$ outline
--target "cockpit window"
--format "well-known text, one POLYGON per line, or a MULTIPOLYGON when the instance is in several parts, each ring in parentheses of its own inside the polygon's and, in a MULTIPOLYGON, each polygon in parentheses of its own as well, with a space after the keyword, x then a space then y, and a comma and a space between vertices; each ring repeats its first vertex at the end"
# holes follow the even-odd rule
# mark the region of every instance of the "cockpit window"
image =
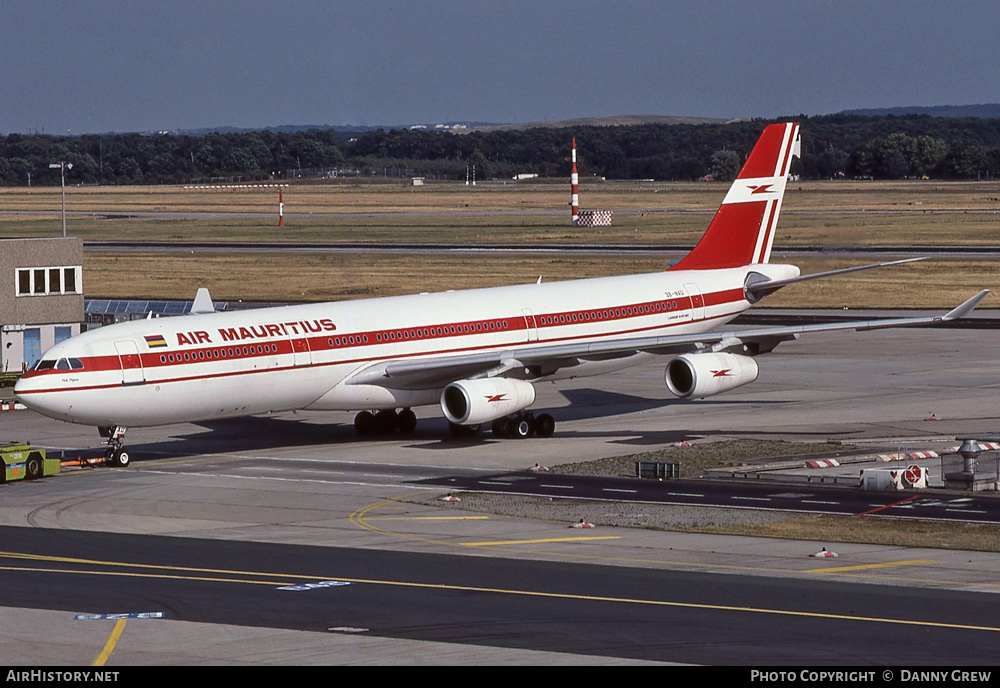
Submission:
POLYGON ((69 370, 70 366, 67 359, 59 359, 56 364, 56 369, 61 370, 69 370))
POLYGON ((56 360, 43 360, 45 359, 39 361, 36 365, 35 370, 40 371, 52 369, 56 366, 56 360))
POLYGON ((73 358, 68 359, 71 369, 76 370, 83 369, 84 367, 83 362, 79 359, 73 358))

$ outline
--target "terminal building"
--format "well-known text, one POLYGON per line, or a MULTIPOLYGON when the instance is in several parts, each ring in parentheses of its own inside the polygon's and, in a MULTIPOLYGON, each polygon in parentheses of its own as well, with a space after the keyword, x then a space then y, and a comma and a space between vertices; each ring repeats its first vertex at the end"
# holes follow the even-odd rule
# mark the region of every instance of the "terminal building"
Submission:
POLYGON ((0 372, 20 373, 36 363, 46 349, 80 332, 85 318, 82 276, 83 242, 78 238, 31 238, 0 240, 0 349, 2 356, 0 372))

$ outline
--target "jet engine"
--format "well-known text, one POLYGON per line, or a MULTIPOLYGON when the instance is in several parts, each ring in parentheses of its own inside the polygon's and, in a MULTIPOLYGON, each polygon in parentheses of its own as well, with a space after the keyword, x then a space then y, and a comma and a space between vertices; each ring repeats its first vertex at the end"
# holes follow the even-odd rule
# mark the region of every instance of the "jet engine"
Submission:
POLYGON ((447 419, 453 423, 461 425, 474 425, 494 420, 521 410, 531 405, 535 399, 535 391, 532 384, 521 380, 494 377, 471 380, 459 380, 448 385, 441 394, 440 403, 443 412, 447 419))
POLYGON ((665 375, 666 384, 673 394, 682 398, 699 398, 711 396, 753 382, 758 377, 758 366, 754 358, 728 353, 683 354, 669 362, 666 368, 665 375))

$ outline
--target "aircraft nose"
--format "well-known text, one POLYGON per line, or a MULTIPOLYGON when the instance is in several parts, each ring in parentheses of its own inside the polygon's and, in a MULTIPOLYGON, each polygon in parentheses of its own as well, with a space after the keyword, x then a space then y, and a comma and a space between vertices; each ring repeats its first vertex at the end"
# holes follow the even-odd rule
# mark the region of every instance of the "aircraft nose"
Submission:
POLYGON ((31 408, 33 407, 33 403, 31 391, 33 386, 31 380, 23 377, 18 379, 14 386, 13 391, 15 398, 20 402, 31 408))
POLYGON ((62 418, 68 410, 63 407, 58 394, 42 391, 39 381, 27 376, 19 379, 14 386, 14 394, 16 399, 30 409, 49 417, 62 418))

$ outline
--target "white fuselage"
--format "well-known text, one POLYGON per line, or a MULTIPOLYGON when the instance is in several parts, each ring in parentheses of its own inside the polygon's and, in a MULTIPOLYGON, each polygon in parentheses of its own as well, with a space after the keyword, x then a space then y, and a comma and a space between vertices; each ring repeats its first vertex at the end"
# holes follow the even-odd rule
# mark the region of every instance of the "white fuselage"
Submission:
MULTIPOLYGON (((146 426, 298 409, 349 410, 409 407, 437 403, 443 385, 435 384, 423 389, 395 389, 389 384, 351 384, 351 376, 375 364, 528 347, 708 331, 727 322, 749 307, 742 288, 750 269, 775 279, 799 273, 795 266, 768 264, 716 270, 670 271, 649 274, 230 312, 218 312, 123 323, 92 330, 57 345, 43 355, 42 364, 25 374, 14 389, 19 399, 42 414, 71 422, 104 426, 146 426)), ((650 357, 638 354, 629 357, 583 363, 539 376, 554 379, 594 374, 640 363, 650 357)))

